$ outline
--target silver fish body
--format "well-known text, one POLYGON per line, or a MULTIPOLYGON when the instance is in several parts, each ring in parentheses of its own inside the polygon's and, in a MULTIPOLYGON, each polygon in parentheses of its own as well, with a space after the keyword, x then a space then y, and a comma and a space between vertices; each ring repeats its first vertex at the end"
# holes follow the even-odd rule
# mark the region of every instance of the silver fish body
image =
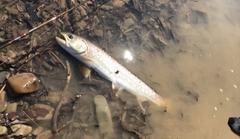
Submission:
POLYGON ((62 34, 65 40, 62 39, 58 37, 56 37, 58 44, 70 54, 87 66, 87 67, 92 69, 98 73, 99 75, 112 82, 113 84, 114 85, 119 86, 136 96, 138 98, 142 99, 146 99, 154 103, 159 106, 165 106, 165 102, 163 98, 159 95, 143 82, 134 75, 115 60, 110 56, 98 47, 90 42, 80 37, 70 33, 64 33, 64 32, 60 34, 62 34))

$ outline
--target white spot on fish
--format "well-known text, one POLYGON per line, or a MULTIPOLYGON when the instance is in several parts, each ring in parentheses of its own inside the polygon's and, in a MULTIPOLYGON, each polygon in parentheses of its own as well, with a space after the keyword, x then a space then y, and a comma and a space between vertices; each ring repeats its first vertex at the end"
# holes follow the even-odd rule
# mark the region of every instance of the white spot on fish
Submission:
POLYGON ((217 107, 214 107, 214 110, 217 111, 217 107))
POLYGON ((233 72, 235 71, 231 69, 232 74, 233 72))
POLYGON ((229 101, 229 98, 226 98, 227 101, 229 101))

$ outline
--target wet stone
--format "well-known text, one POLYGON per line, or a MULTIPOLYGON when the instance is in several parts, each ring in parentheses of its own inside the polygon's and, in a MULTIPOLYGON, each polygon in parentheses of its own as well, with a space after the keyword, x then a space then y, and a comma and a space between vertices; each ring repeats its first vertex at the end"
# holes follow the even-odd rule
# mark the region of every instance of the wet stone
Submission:
POLYGON ((51 107, 47 105, 43 104, 34 104, 32 111, 32 112, 36 114, 36 120, 38 121, 42 121, 51 120, 53 113, 54 109, 51 107))
POLYGON ((26 94, 33 92, 37 90, 39 85, 37 77, 34 74, 30 73, 20 73, 15 75, 14 75, 9 78, 8 81, 7 89, 9 94, 13 97, 15 97, 26 94))
POLYGON ((40 134, 43 130, 43 127, 39 126, 31 133, 36 136, 40 134))
POLYGON ((1 113, 5 111, 6 110, 8 105, 6 104, 8 103, 0 100, 0 111, 1 113))
POLYGON ((53 135, 52 136, 52 131, 51 130, 47 130, 39 134, 36 138, 37 139, 47 139, 52 137, 53 135))
POLYGON ((13 136, 15 135, 16 136, 26 136, 32 131, 32 127, 30 126, 25 125, 21 124, 19 124, 20 126, 20 128, 14 133, 10 135, 13 136))
POLYGON ((7 133, 7 128, 4 126, 0 126, 0 135, 8 134, 7 133))
POLYGON ((17 103, 11 103, 9 104, 8 104, 6 112, 9 113, 13 113, 11 112, 15 113, 17 109, 17 103))
POLYGON ((17 125, 13 125, 10 127, 13 132, 15 132, 21 128, 21 124, 15 124, 17 125))
POLYGON ((7 56, 11 58, 15 58, 16 56, 16 54, 11 50, 10 50, 6 53, 6 57, 7 56))

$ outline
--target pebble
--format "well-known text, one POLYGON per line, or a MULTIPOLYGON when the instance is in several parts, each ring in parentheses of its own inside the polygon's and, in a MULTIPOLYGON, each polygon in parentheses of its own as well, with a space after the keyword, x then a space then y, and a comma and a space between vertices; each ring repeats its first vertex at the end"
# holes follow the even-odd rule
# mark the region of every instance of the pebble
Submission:
POLYGON ((8 53, 7 51, 6 56, 10 57, 11 58, 15 58, 16 56, 16 55, 12 50, 8 50, 8 53))
POLYGON ((30 73, 19 73, 17 74, 12 76, 8 78, 8 83, 7 88, 8 92, 12 97, 16 97, 21 95, 26 94, 33 92, 37 90, 39 86, 39 83, 37 78, 34 74, 30 73))
POLYGON ((101 95, 97 95, 94 97, 94 101, 96 108, 96 112, 98 124, 99 126, 99 130, 102 135, 111 134, 113 131, 113 127, 111 113, 110 108, 109 110, 108 104, 105 97, 101 95))
POLYGON ((39 126, 31 133, 36 136, 40 134, 43 130, 43 127, 39 126))
POLYGON ((11 112, 16 113, 17 107, 17 103, 12 103, 8 104, 6 112, 9 113, 13 113, 11 112))
POLYGON ((39 121, 44 121, 51 120, 53 115, 54 109, 51 107, 47 105, 43 104, 34 104, 33 109, 34 112, 35 110, 37 115, 36 120, 39 121))
POLYGON ((11 128, 12 131, 15 132, 21 128, 21 124, 14 124, 16 125, 12 125, 11 128))
POLYGON ((0 82, 3 82, 8 74, 8 72, 6 71, 2 71, 4 72, 0 72, 0 82))
POLYGON ((15 133, 11 134, 11 136, 15 136, 13 135, 18 136, 26 136, 32 131, 32 127, 27 125, 20 124, 19 123, 20 127, 15 133))
POLYGON ((0 100, 0 113, 4 112, 6 110, 8 105, 6 104, 8 103, 0 100))
POLYGON ((48 139, 52 137, 53 135, 51 130, 47 130, 39 134, 36 138, 37 139, 48 139))
POLYGON ((135 25, 135 23, 133 19, 131 18, 126 19, 123 23, 123 27, 124 29, 128 29, 135 25))
POLYGON ((4 135, 7 134, 7 128, 4 126, 0 126, 0 135, 4 135))

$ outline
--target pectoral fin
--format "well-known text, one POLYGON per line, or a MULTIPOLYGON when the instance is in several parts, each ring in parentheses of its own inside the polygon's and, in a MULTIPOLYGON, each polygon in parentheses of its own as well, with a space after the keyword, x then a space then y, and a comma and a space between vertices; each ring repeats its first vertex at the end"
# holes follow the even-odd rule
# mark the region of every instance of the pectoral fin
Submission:
POLYGON ((111 95, 112 99, 116 96, 117 97, 119 97, 120 94, 124 88, 123 87, 118 85, 114 83, 112 83, 112 91, 111 95))
POLYGON ((85 78, 89 78, 90 80, 91 70, 92 69, 90 69, 83 64, 81 62, 79 65, 79 68, 81 72, 84 76, 85 78))
POLYGON ((82 58, 88 63, 94 63, 94 60, 86 56, 82 55, 82 58))

